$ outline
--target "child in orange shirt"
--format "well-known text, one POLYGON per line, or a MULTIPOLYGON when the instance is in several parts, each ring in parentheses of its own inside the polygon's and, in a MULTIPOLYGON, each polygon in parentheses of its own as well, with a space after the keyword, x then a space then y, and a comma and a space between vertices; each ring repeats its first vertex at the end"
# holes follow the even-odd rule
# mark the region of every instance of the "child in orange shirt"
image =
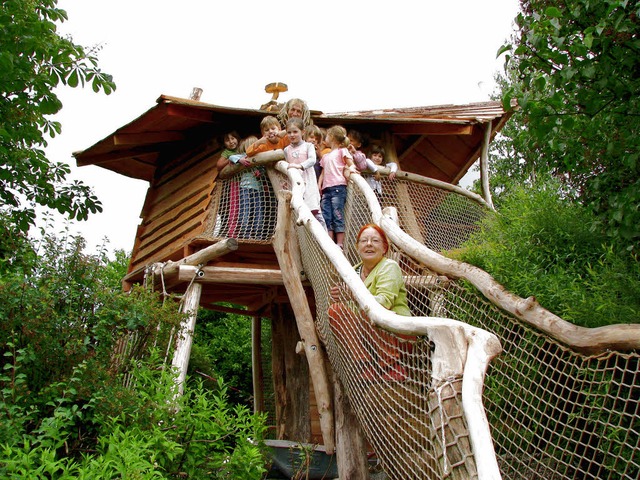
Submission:
MULTIPOLYGON (((252 157, 260 153, 279 149, 283 149, 290 143, 285 131, 281 130, 279 121, 273 116, 265 116, 260 123, 260 128, 262 136, 258 141, 249 146, 246 152, 247 157, 252 157)), ((244 166, 248 166, 252 163, 246 158, 242 162, 244 166)))

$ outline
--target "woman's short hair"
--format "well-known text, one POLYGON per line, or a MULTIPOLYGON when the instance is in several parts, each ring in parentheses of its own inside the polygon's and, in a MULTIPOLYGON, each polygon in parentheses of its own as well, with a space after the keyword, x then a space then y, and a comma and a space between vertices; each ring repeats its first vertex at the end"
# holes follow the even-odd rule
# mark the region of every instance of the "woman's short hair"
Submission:
POLYGON ((356 243, 359 242, 361 236, 366 229, 371 228, 375 230, 381 237, 384 245, 385 253, 389 250, 389 242, 387 237, 385 233, 381 227, 376 224, 372 223, 368 223, 361 227, 357 235, 356 239, 356 243))

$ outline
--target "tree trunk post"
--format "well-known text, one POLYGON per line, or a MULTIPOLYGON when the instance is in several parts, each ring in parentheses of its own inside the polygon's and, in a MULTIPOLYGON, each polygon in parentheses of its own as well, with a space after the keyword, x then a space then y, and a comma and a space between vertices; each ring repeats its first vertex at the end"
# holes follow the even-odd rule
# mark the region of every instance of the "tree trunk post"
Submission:
POLYGON ((184 387, 193 339, 193 335, 195 327, 202 289, 202 284, 193 281, 184 294, 181 312, 186 314, 187 318, 181 323, 179 333, 176 339, 176 346, 172 361, 172 365, 178 372, 176 379, 176 383, 178 386, 178 394, 182 395, 184 391, 184 387))
POLYGON ((264 411, 264 395, 263 372, 261 357, 262 357, 262 340, 261 321, 259 317, 252 317, 252 377, 254 401, 254 412, 256 413, 264 411))
POLYGON ((488 158, 489 145, 491 140, 492 122, 490 121, 486 124, 480 160, 480 166, 482 189, 484 199, 491 208, 494 209, 492 201, 489 183, 488 158))

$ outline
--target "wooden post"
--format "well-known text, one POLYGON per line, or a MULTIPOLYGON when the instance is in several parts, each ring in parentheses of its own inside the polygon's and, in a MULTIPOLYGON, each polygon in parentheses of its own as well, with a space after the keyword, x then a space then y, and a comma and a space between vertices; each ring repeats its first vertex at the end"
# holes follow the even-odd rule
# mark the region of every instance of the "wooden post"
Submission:
POLYGON ((325 355, 315 329, 313 318, 301 280, 301 265, 299 261, 298 245, 293 236, 295 232, 292 227, 292 221, 290 204, 291 192, 280 191, 279 195, 277 226, 273 242, 273 247, 279 262, 282 274, 282 279, 289 297, 304 350, 305 355, 308 362, 320 419, 320 424, 325 448, 328 454, 333 454, 335 450, 334 431, 334 422, 329 381, 325 367, 325 355))
POLYGON ((368 480, 369 476, 367 454, 367 446, 365 437, 359 425, 356 417, 350 405, 339 379, 335 378, 333 383, 336 426, 336 453, 339 476, 341 479, 360 480, 368 480))
POLYGON ((193 336, 202 289, 202 285, 194 281, 187 289, 184 295, 181 311, 187 314, 187 318, 181 323, 179 333, 176 340, 176 346, 172 361, 172 367, 178 370, 178 374, 176 378, 176 382, 178 386, 178 394, 182 395, 184 391, 184 383, 186 376, 190 355, 193 340, 193 336))
POLYGON ((276 427, 277 439, 285 439, 308 443, 311 437, 311 425, 309 411, 309 373, 306 362, 296 352, 296 346, 300 339, 297 330, 294 326, 293 313, 287 304, 277 304, 276 314, 272 321, 272 366, 276 407, 276 427))
POLYGON ((253 385, 254 407, 254 412, 256 413, 264 411, 264 395, 263 372, 261 357, 262 350, 261 339, 261 318, 253 316, 252 319, 252 377, 253 385))
POLYGON ((488 205, 494 210, 489 183, 488 160, 488 153, 491 136, 492 127, 492 123, 490 120, 486 125, 484 135, 480 160, 481 183, 482 185, 483 196, 488 205))
MULTIPOLYGON (((407 223, 404 227, 407 232, 420 243, 425 244, 425 240, 422 234, 420 226, 417 221, 410 195, 406 183, 402 181, 396 181, 396 186, 398 194, 398 206, 406 211, 400 217, 404 219, 407 223)), ((388 162, 399 162, 391 134, 386 133, 383 137, 384 141, 385 156, 388 162)))

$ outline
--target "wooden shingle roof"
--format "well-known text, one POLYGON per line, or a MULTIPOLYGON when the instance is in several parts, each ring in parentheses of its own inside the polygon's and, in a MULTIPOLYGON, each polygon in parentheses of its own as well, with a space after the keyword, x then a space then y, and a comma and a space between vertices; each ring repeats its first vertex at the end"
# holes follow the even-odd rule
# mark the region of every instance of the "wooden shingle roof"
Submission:
MULTIPOLYGON (((447 105, 334 113, 312 112, 313 121, 322 128, 337 124, 361 130, 374 139, 391 133, 402 169, 456 184, 480 154, 485 126, 488 122, 492 121, 492 135, 499 131, 510 114, 504 111, 499 102, 484 102, 464 105, 447 105)), ((185 99, 162 95, 152 108, 87 149, 73 154, 78 166, 96 165, 133 178, 151 181, 164 158, 172 158, 181 152, 190 150, 212 139, 219 139, 226 131, 237 130, 242 136, 258 134, 260 120, 269 113, 259 110, 226 107, 185 99)))

